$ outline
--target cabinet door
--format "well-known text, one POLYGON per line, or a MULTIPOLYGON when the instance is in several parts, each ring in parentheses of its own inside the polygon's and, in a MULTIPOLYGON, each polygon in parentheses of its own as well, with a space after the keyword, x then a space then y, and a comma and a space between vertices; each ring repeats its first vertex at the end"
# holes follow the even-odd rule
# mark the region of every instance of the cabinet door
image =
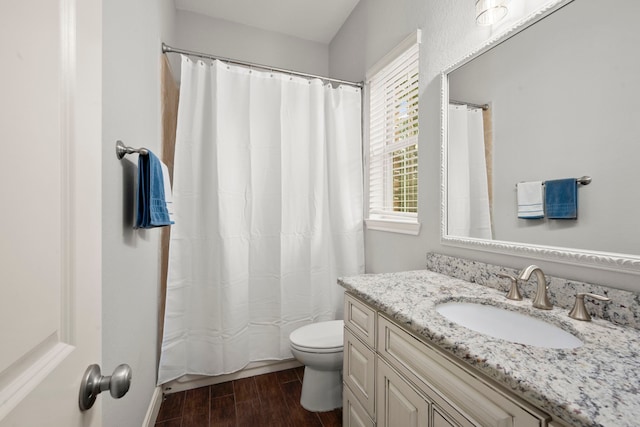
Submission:
POLYGON ((352 334, 348 328, 345 328, 344 337, 343 381, 351 390, 363 406, 371 418, 374 418, 375 370, 375 354, 373 350, 368 347, 352 334))
POLYGON ((433 405, 432 416, 432 427, 458 427, 458 425, 446 417, 442 414, 440 409, 433 405))
POLYGON ((428 427, 429 413, 429 402, 405 380, 401 377, 381 359, 377 359, 377 425, 380 427, 428 427))
POLYGON ((375 424, 349 388, 349 387, 345 385, 343 395, 343 427, 375 427, 375 424))

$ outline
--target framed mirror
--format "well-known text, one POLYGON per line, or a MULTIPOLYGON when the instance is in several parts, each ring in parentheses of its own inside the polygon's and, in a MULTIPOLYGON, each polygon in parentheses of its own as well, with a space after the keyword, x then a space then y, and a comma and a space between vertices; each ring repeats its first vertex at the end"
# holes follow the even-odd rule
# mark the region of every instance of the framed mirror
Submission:
MULTIPOLYGON (((519 23, 442 72, 441 240, 443 244, 524 256, 640 274, 640 56, 637 52, 640 41, 637 19, 640 14, 640 1, 620 0, 610 4, 595 0, 560 0, 551 3, 534 15, 519 23), (517 187, 523 188, 530 183, 541 185, 560 179, 583 177, 583 184, 576 184, 577 216, 570 219, 541 218, 527 219, 521 217, 524 200, 517 187)), ((544 189, 541 198, 544 206, 544 189)))

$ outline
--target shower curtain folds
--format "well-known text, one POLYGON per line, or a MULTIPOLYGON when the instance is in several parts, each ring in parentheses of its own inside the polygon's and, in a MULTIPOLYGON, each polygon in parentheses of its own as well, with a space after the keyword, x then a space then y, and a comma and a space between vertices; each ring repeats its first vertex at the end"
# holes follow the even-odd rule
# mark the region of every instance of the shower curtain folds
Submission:
POLYGON ((336 89, 317 80, 309 80, 276 73, 261 72, 216 61, 194 61, 183 55, 175 159, 173 192, 176 222, 171 231, 165 322, 158 382, 162 384, 186 374, 216 375, 238 371, 253 361, 286 359, 291 357, 288 337, 291 331, 310 322, 342 318, 342 293, 336 282, 337 276, 357 274, 364 272, 364 253, 362 224, 361 109, 360 89, 343 86, 336 89))
POLYGON ((489 239, 493 238, 486 159, 482 108, 467 108, 467 105, 450 105, 448 113, 448 148, 449 152, 447 170, 448 175, 447 234, 455 236, 489 239))

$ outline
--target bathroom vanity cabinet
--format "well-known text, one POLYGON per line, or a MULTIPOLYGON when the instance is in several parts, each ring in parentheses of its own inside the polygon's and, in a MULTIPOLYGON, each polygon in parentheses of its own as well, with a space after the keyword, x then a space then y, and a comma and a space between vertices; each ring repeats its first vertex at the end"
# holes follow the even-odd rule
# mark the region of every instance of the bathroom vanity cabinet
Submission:
POLYGON ((551 423, 551 417, 521 399, 503 387, 446 354, 422 338, 404 329, 389 317, 363 302, 350 293, 345 293, 345 300, 343 426, 416 427, 480 426, 485 427, 529 427, 562 426, 555 422, 551 423))

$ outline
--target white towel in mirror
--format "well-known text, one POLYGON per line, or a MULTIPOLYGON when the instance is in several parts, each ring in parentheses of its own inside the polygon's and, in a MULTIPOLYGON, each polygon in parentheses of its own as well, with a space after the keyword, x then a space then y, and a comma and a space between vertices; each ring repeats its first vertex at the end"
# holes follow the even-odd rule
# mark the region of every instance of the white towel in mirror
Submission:
POLYGON ((529 219, 539 219, 544 218, 544 210, 543 206, 544 196, 544 186, 542 181, 534 181, 530 182, 523 182, 517 183, 518 218, 529 219))

